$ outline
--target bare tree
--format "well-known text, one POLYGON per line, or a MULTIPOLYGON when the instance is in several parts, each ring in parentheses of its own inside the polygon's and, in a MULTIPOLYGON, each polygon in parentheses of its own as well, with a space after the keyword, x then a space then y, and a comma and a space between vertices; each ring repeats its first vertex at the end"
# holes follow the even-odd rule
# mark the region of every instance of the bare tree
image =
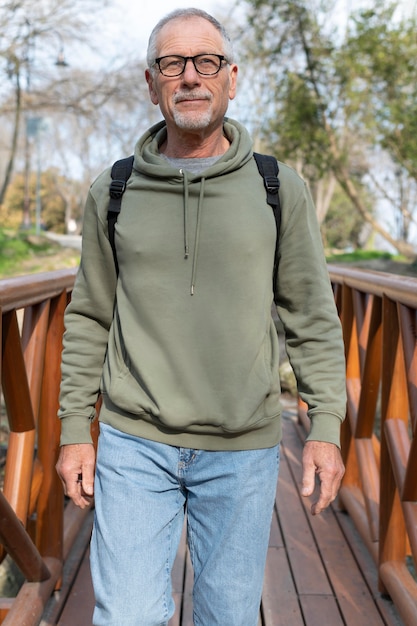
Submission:
POLYGON ((42 107, 42 100, 39 96, 43 91, 49 72, 45 69, 52 64, 51 58, 55 58, 57 64, 64 65, 63 46, 65 42, 86 42, 91 16, 96 14, 104 4, 98 0, 13 0, 0 5, 0 82, 3 86, 0 90, 0 114, 4 122, 3 129, 10 131, 2 134, 2 168, 3 174, 0 185, 0 206, 3 201, 10 182, 18 152, 20 135, 25 133, 25 151, 26 169, 28 163, 30 131, 28 127, 30 116, 36 117, 42 107))

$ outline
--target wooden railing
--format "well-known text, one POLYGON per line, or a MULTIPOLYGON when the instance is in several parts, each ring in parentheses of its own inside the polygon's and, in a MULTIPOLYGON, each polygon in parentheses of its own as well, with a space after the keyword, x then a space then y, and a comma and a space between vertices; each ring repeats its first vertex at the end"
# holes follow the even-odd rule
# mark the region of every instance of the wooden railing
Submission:
POLYGON ((1 561, 7 552, 20 569, 26 580, 15 599, 0 598, 0 622, 6 625, 24 624, 28 626, 38 624, 46 602, 59 582, 63 563, 85 514, 68 505, 64 508, 64 496, 55 468, 59 438, 59 423, 57 415, 64 312, 74 283, 75 270, 67 270, 0 281, 0 294, 2 354, 1 366, 2 398, 4 402, 2 420, 6 419, 9 431, 3 489, 0 493, 0 521, 1 561))
MULTIPOLYGON (((416 358, 417 279, 329 266, 336 301, 342 321, 347 359, 348 415, 343 427, 342 448, 347 469, 340 495, 340 502, 353 519, 378 568, 381 592, 390 594, 406 625, 417 624, 417 584, 413 572, 417 557, 417 385, 416 358)), ((0 623, 7 626, 20 624, 34 626, 39 623, 45 605, 53 590, 59 587, 63 565, 86 514, 66 502, 55 469, 59 441, 58 400, 64 311, 71 294, 76 270, 65 270, 0 281, 2 356, 1 360, 3 412, 9 431, 3 490, 0 494, 0 540, 3 545, 2 559, 7 552, 27 578, 15 599, 0 598, 0 623)), ((305 421, 305 408, 300 404, 300 420, 305 421)))
POLYGON ((348 398, 347 415, 342 434, 342 449, 346 467, 346 473, 340 495, 340 501, 353 519, 377 566, 381 591, 390 595, 406 625, 417 625, 417 583, 415 575, 417 560, 417 389, 417 279, 395 275, 330 266, 330 274, 343 329, 347 363, 347 384, 348 398))

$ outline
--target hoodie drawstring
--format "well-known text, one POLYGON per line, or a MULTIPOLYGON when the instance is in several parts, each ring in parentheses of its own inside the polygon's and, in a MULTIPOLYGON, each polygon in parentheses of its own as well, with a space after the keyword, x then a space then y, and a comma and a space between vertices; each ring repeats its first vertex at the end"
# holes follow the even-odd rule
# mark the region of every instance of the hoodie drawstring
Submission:
MULTIPOLYGON (((199 199, 197 208, 195 237, 190 290, 190 295, 194 295, 197 271, 197 266, 199 246, 201 219, 202 208, 204 199, 205 178, 201 178, 199 199)), ((187 174, 185 170, 180 170, 183 177, 184 191, 184 207, 183 211, 184 229, 184 258, 188 260, 189 254, 189 219, 189 203, 188 180, 187 174)))
POLYGON ((180 170, 181 175, 183 176, 184 198, 183 215, 184 237, 184 258, 188 260, 189 254, 188 229, 188 209, 189 211, 188 204, 189 197, 188 190, 188 181, 187 172, 184 170, 180 170))
POLYGON ((192 273, 191 282, 190 295, 194 295, 194 291, 196 278, 198 253, 199 249, 200 229, 201 220, 200 217, 201 216, 204 194, 205 179, 202 177, 200 187, 200 192, 197 210, 196 223, 195 241, 193 259, 192 273))

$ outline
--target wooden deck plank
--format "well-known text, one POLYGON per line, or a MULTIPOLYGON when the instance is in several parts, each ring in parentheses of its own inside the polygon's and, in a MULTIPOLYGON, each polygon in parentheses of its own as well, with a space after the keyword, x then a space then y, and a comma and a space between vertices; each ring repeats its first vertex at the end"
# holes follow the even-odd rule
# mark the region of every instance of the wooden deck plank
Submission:
MULTIPOLYGON (((341 616, 339 608, 336 599, 332 596, 315 595, 301 595, 300 600, 304 621, 307 626, 344 626, 345 622, 341 616)), ((357 626, 361 626, 359 623, 357 626)))
MULTIPOLYGON (((67 558, 64 567, 60 590, 55 592, 48 603, 39 626, 56 626, 68 600, 71 601, 71 594, 72 590, 77 583, 77 577, 80 570, 85 564, 86 559, 88 567, 89 552, 88 547, 91 535, 91 531, 93 523, 94 512, 91 510, 85 518, 82 526, 79 530, 77 537, 67 558)), ((93 600, 92 595, 88 600, 87 611, 87 615, 90 610, 90 603, 92 606, 93 600)), ((88 626, 87 617, 83 622, 83 626, 88 626)))
POLYGON ((89 552, 88 550, 82 563, 77 577, 61 617, 57 626, 74 626, 80 623, 80 608, 82 607, 83 614, 82 623, 83 626, 91 626, 94 607, 94 602, 93 589, 91 579, 89 561, 89 552))
MULTIPOLYGON (((335 596, 346 624, 365 624, 369 626, 380 626, 384 622, 365 579, 353 554, 340 528, 334 510, 330 508, 318 516, 309 516, 309 521, 331 584, 335 596)), ((289 428, 287 423, 285 430, 285 439, 288 452, 289 463, 296 484, 301 484, 302 473, 301 464, 302 443, 296 429, 289 428)), ((306 509, 310 507, 309 501, 303 501, 306 509)))
POLYGON ((277 508, 280 524, 285 540, 285 544, 296 585, 299 594, 305 594, 309 595, 318 594, 327 596, 332 595, 332 591, 310 523, 305 506, 297 492, 297 488, 290 470, 288 456, 292 456, 292 452, 283 447, 284 452, 281 456, 280 471, 277 494, 277 508))
POLYGON ((378 588, 378 576, 374 561, 369 551, 363 548, 363 544, 359 534, 353 523, 352 519, 345 512, 338 510, 336 515, 346 541, 350 547, 365 579, 370 589, 377 607, 380 612, 385 624, 389 626, 404 626, 392 601, 386 596, 381 595, 378 588))
POLYGON ((264 626, 303 626, 304 622, 302 616, 287 555, 283 548, 277 548, 271 547, 268 551, 266 566, 261 608, 264 626))

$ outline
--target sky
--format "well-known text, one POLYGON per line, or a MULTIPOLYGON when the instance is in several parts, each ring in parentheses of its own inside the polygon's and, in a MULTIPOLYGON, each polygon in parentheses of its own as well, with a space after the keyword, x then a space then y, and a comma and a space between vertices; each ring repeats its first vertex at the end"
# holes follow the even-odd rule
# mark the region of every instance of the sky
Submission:
MULTIPOLYGON (((100 28, 98 34, 101 48, 105 39, 101 54, 103 58, 121 57, 133 54, 139 58, 144 57, 146 53, 148 38, 152 29, 161 18, 174 9, 192 6, 206 10, 222 21, 228 16, 236 19, 237 10, 234 0, 135 0, 113 0, 112 7, 106 9, 100 13, 100 28)), ((364 7, 368 4, 368 0, 336 0, 336 9, 335 14, 342 24, 350 11, 364 7)), ((408 11, 416 8, 417 0, 398 0, 398 5, 408 11)))
POLYGON ((114 0, 114 6, 103 12, 104 22, 100 30, 108 35, 108 43, 113 42, 115 49, 119 49, 120 55, 120 42, 124 43, 122 48, 129 53, 135 51, 138 57, 145 56, 149 36, 151 31, 158 21, 168 13, 178 8, 194 7, 202 9, 221 19, 230 12, 234 2, 230 0, 142 0, 134 2, 130 0, 114 0))

